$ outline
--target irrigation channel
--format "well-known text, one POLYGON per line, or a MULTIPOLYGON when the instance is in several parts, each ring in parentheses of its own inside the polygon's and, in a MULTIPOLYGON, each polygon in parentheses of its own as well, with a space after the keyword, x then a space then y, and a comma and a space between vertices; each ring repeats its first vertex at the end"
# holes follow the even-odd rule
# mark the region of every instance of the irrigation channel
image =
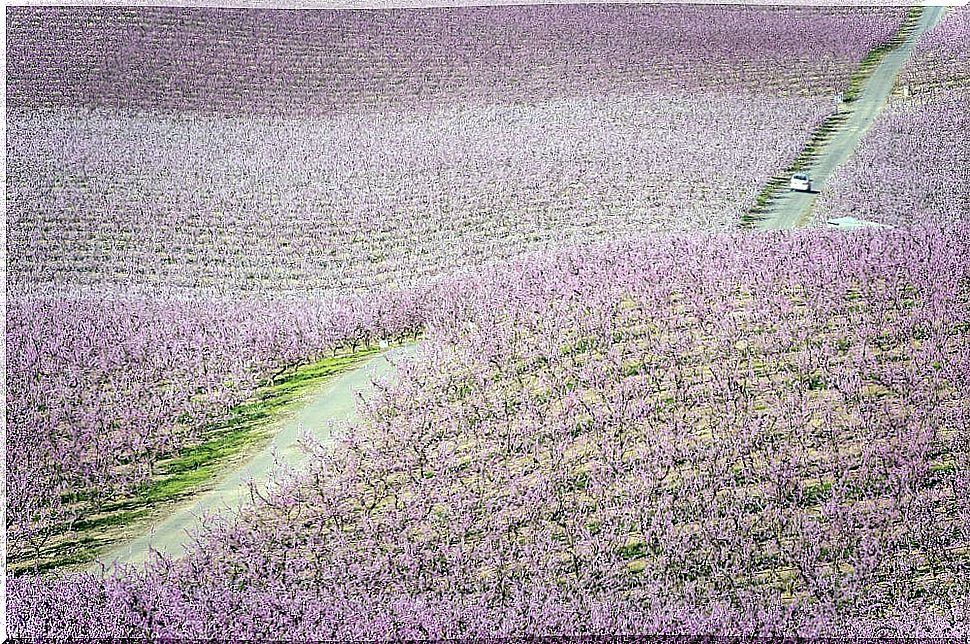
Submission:
MULTIPOLYGON (((874 68, 855 99, 842 105, 833 131, 799 170, 809 173, 813 182, 813 192, 789 192, 787 176, 783 176, 771 193, 765 207, 755 218, 755 227, 764 230, 793 229, 809 223, 811 210, 819 193, 835 170, 852 155, 864 135, 888 100, 897 79, 915 44, 923 34, 937 24, 945 14, 946 8, 941 6, 926 6, 921 8, 919 19, 904 41, 887 53, 881 62, 874 68)), ((857 225, 866 225, 866 221, 857 225)))
POLYGON ((336 375, 308 397, 302 400, 300 406, 280 425, 269 445, 237 469, 228 473, 210 488, 150 527, 148 532, 99 557, 89 570, 100 571, 102 564, 143 564, 155 551, 170 557, 179 557, 191 542, 191 533, 208 517, 235 511, 251 501, 250 482, 262 487, 278 474, 280 466, 297 473, 308 465, 308 457, 300 445, 304 436, 308 434, 324 445, 331 440, 332 427, 356 422, 358 418, 356 402, 359 395, 367 396, 373 393, 373 381, 392 380, 396 375, 396 364, 417 354, 420 342, 390 349, 371 358, 355 369, 336 375))

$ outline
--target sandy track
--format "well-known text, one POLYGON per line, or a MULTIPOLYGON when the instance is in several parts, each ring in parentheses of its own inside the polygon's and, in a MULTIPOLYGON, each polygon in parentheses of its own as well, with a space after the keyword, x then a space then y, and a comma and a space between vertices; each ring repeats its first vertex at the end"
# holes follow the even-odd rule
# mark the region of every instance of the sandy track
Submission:
POLYGON ((835 170, 853 154, 865 134, 885 105, 900 72, 911 54, 912 48, 922 35, 938 23, 945 14, 946 8, 939 6, 925 6, 917 26, 904 43, 888 54, 874 70, 864 85, 858 98, 848 106, 848 118, 821 149, 817 158, 806 168, 814 183, 812 193, 788 192, 787 184, 772 196, 772 201, 756 227, 766 230, 791 229, 807 224, 810 219, 809 215, 819 193, 835 170))
POLYGON ((146 561, 154 550, 170 556, 180 556, 191 541, 191 533, 207 516, 234 512, 251 501, 249 485, 251 481, 262 487, 269 483, 277 472, 277 462, 297 472, 307 467, 308 457, 299 446, 302 436, 309 434, 324 444, 331 440, 332 426, 355 422, 358 418, 356 404, 358 394, 368 397, 373 391, 373 380, 392 379, 396 376, 396 363, 415 354, 419 345, 414 344, 392 349, 370 359, 361 366, 333 377, 303 401, 302 405, 284 420, 269 445, 236 470, 228 473, 211 487, 160 521, 150 526, 149 531, 97 559, 90 570, 99 571, 102 564, 140 564, 146 561))

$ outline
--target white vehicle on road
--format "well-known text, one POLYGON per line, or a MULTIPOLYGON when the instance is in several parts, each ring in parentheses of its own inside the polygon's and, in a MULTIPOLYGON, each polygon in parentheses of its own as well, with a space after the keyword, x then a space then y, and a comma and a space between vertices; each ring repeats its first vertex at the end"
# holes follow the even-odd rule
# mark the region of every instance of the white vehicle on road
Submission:
POLYGON ((789 186, 790 191, 795 191, 812 192, 812 182, 809 175, 802 173, 792 175, 789 186))

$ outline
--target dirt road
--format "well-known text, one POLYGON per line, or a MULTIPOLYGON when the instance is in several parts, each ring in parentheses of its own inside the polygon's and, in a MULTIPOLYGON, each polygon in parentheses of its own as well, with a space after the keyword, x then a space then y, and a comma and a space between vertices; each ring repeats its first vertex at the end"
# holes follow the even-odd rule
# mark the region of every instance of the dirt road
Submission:
POLYGON ((212 487, 152 527, 150 532, 99 558, 90 570, 100 570, 101 561, 109 566, 112 562, 141 564, 149 557, 153 549, 166 554, 178 556, 190 541, 189 534, 205 517, 214 513, 232 512, 250 501, 249 481, 264 485, 275 473, 277 459, 288 468, 298 471, 306 466, 308 458, 299 445, 301 438, 308 433, 321 442, 328 442, 332 426, 353 422, 357 419, 356 402, 358 392, 365 396, 373 391, 372 380, 393 378, 397 372, 394 364, 415 354, 419 345, 414 344, 392 349, 372 358, 356 369, 337 375, 303 403, 281 426, 269 445, 240 468, 230 473, 212 487))
POLYGON ((873 71, 856 100, 842 107, 849 113, 848 118, 821 149, 817 157, 806 169, 814 183, 812 193, 789 192, 787 184, 774 194, 757 227, 764 230, 791 229, 806 224, 818 194, 835 170, 851 156, 866 132, 885 105, 900 72, 910 55, 913 47, 923 33, 935 26, 944 16, 946 8, 938 6, 926 6, 923 11, 917 26, 904 43, 888 54, 873 71))

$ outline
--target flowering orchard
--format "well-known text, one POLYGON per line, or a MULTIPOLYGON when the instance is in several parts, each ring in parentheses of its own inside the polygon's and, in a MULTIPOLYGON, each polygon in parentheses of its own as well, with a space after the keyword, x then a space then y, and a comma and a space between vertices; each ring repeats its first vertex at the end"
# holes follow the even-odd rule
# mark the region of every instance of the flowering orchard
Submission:
POLYGON ((962 188, 970 182, 970 113, 970 86, 953 90, 924 102, 904 101, 894 104, 881 114, 853 157, 835 173, 819 200, 817 213, 821 222, 830 217, 849 216, 891 225, 909 225, 914 223, 931 222, 947 225, 954 222, 970 220, 970 192, 962 188))
POLYGON ((56 535, 71 531, 78 522, 105 502, 148 481, 158 460, 199 439, 202 428, 230 407, 246 399, 267 375, 342 346, 357 346, 379 338, 414 336, 424 321, 420 294, 403 292, 381 297, 320 300, 269 298, 256 301, 191 295, 185 292, 140 294, 103 289, 69 290, 45 289, 8 301, 7 344, 7 518, 8 558, 15 560, 37 555, 56 535))
POLYGON ((43 108, 54 106, 258 114, 324 114, 349 110, 430 109, 446 104, 532 102, 592 94, 667 89, 833 94, 846 84, 856 63, 893 33, 905 15, 904 8, 847 8, 620 5, 553 5, 549 6, 477 7, 374 11, 224 10, 156 7, 16 8, 8 9, 8 98, 10 105, 43 108))
MULTIPOLYGON (((654 81, 676 67, 690 87, 703 87, 709 71, 681 64, 678 43, 700 42, 711 29, 751 41, 726 89, 739 92, 778 72, 776 64, 752 54, 771 39, 781 55, 806 55, 808 45, 778 36, 795 32, 799 12, 763 10, 757 23, 743 12, 708 9, 723 20, 696 22, 697 11, 595 11, 604 37, 579 37, 583 9, 523 7, 497 14, 492 10, 425 12, 233 12, 206 10, 34 8, 9 10, 7 154, 8 282, 13 298, 8 311, 11 553, 35 552, 94 505, 144 481, 158 461, 194 440, 203 425, 249 394, 266 372, 362 337, 410 332, 424 320, 421 306, 395 290, 451 271, 573 238, 595 238, 652 227, 723 226, 779 160, 793 155, 822 110, 816 99, 746 96, 735 104, 715 94, 691 96, 620 84, 602 58, 603 47, 620 47, 636 79, 649 63, 654 81), (503 93, 482 94, 481 48, 491 41, 494 55, 511 62, 503 93), (590 88, 557 83, 577 55, 597 63, 597 85, 611 97, 586 96, 590 88), (623 19, 666 24, 673 42, 646 40, 623 19), (279 301, 279 291, 315 291, 313 302, 279 301), (333 292, 365 289, 391 295, 334 300, 333 292), (239 291, 272 293, 259 304, 239 300, 239 291), (424 66, 434 57, 427 76, 400 64, 402 58, 424 66), (419 97, 429 98, 426 112, 414 112, 419 97), (527 57, 520 43, 543 44, 527 57), (643 90, 642 103, 623 93, 643 90), (173 286, 200 289, 169 294, 173 286), (570 33, 557 34, 562 17, 570 33)), ((839 81, 875 33, 891 29, 896 11, 859 14, 826 9, 808 38, 831 54, 804 91, 839 81), (832 37, 849 23, 858 42, 832 37)))
POLYGON ((13 633, 161 637, 267 637, 279 632, 310 638, 427 638, 540 633, 624 632, 966 635, 968 606, 970 359, 970 229, 964 227, 852 234, 816 233, 755 236, 665 236, 536 256, 440 286, 439 305, 430 315, 423 361, 404 367, 401 380, 366 406, 365 423, 319 454, 311 474, 281 488, 233 522, 208 527, 188 556, 113 576, 12 580, 13 633))
POLYGON ((948 16, 918 43, 898 82, 894 99, 880 116, 852 159, 836 172, 819 201, 819 219, 846 215, 892 225, 932 222, 947 224, 970 219, 970 167, 970 54, 970 9, 952 9, 948 16))
POLYGON ((159 8, 13 8, 8 11, 8 169, 9 267, 12 282, 133 283, 273 291, 396 288, 462 268, 571 240, 601 239, 649 230, 733 226, 777 167, 788 165, 867 51, 890 36, 905 14, 901 9, 693 7, 636 5, 604 7, 576 5, 393 11, 237 11, 159 8))
POLYGON ((909 60, 899 80, 900 85, 909 85, 912 93, 917 95, 935 91, 943 93, 953 87, 965 87, 970 81, 970 23, 970 10, 963 8, 951 8, 945 20, 925 36, 915 45, 913 57, 909 60))
POLYGON ((279 481, 238 515, 205 525, 187 557, 99 575, 22 575, 8 579, 8 628, 14 637, 420 638, 596 632, 966 636, 970 617, 970 433, 970 233, 966 217, 966 177, 966 63, 966 11, 955 12, 925 41, 907 72, 932 100, 895 104, 871 132, 850 176, 835 179, 821 199, 822 209, 901 223, 934 222, 898 230, 749 236, 729 233, 769 177, 793 161, 867 52, 890 38, 907 13, 901 8, 572 5, 316 12, 171 8, 27 7, 7 9, 7 526, 11 559, 28 560, 103 504, 123 499, 281 369, 377 339, 426 336, 419 358, 364 406, 364 422, 315 452, 309 474, 279 481), (894 199, 880 186, 888 176, 898 187, 894 199))
POLYGON ((361 114, 281 120, 112 114, 69 111, 17 113, 8 117, 8 268, 12 282, 134 283, 250 290, 375 290, 412 285, 441 274, 561 243, 621 236, 653 229, 723 228, 735 224, 774 169, 795 157, 809 132, 824 116, 828 101, 787 98, 668 94, 579 98, 530 105, 442 109, 430 115, 398 114, 375 118, 361 114))

